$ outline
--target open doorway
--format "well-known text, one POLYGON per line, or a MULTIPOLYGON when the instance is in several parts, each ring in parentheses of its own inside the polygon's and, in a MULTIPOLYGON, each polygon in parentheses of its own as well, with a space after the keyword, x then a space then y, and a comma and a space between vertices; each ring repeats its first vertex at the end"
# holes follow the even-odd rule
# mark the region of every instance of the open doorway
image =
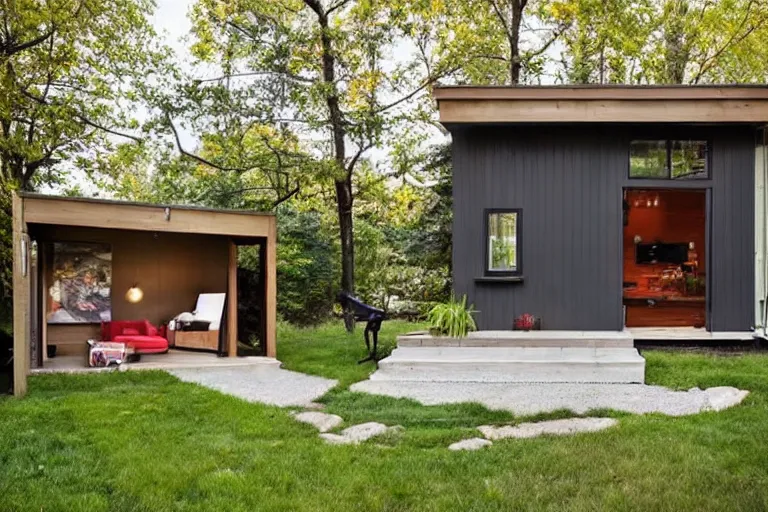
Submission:
POLYGON ((702 328, 706 326, 706 278, 707 266, 706 243, 707 202, 705 190, 638 189, 625 189, 624 194, 623 262, 623 300, 626 327, 689 327, 702 328))

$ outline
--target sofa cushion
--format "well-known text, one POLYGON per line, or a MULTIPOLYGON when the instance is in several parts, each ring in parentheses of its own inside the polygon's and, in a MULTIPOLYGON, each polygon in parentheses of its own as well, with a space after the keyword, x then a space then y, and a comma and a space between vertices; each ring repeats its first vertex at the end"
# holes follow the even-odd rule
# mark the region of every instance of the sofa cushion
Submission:
POLYGON ((124 327, 122 330, 121 334, 131 336, 129 335, 137 336, 141 335, 140 331, 138 329, 129 327, 124 327))
POLYGON ((129 335, 121 335, 115 337, 114 341, 124 343, 138 352, 147 351, 164 351, 168 349, 168 342, 166 339, 159 336, 129 335))

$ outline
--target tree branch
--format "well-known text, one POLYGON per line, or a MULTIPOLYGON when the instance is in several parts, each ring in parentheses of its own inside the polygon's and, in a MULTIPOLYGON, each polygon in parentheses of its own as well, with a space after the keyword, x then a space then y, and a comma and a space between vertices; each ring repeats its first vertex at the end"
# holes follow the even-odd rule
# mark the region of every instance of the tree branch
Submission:
POLYGON ((329 15, 335 11, 341 8, 342 8, 350 2, 350 0, 339 0, 336 4, 332 5, 326 12, 326 15, 329 15))
MULTIPOLYGON (((510 29, 507 22, 506 18, 502 12, 496 1, 497 0, 488 0, 496 14, 499 20, 503 26, 507 37, 509 37, 511 33, 510 29)), ((517 1, 513 0, 511 1, 517 1)))
POLYGON ((437 80, 457 71, 461 67, 457 66, 455 67, 444 71, 429 78, 417 88, 408 94, 396 100, 373 111, 372 114, 379 114, 388 110, 402 103, 411 99, 425 89, 436 82, 437 80))
POLYGON ((51 28, 49 31, 34 39, 18 45, 11 46, 4 52, 6 56, 11 56, 21 52, 27 49, 38 45, 42 43, 54 34, 56 28, 51 28))
POLYGON ((275 208, 295 195, 299 193, 300 189, 300 185, 297 185, 296 187, 287 194, 283 196, 278 198, 273 204, 273 208, 275 208))
POLYGON ((731 45, 736 44, 742 41, 763 24, 767 20, 763 19, 757 24, 752 26, 743 34, 737 38, 738 32, 747 24, 754 1, 750 1, 743 19, 738 28, 725 43, 710 57, 705 58, 699 65, 699 69, 691 82, 695 84, 699 83, 704 74, 710 70, 714 66, 716 59, 720 57, 731 45))
POLYGON ((246 172, 250 169, 221 166, 208 160, 188 151, 183 148, 178 132, 169 114, 166 113, 166 119, 175 139, 177 147, 181 155, 213 168, 226 172, 246 172))

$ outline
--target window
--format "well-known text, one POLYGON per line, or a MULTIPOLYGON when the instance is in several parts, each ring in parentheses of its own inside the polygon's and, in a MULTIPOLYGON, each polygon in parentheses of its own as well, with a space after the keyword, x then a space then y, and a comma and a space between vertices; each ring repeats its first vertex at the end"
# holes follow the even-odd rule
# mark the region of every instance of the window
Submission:
POLYGON ((635 178, 652 178, 665 179, 667 176, 667 140, 643 140, 631 142, 630 161, 630 177, 635 178))
POLYGON ((519 275, 521 271, 520 250, 519 252, 520 243, 521 209, 507 209, 505 210, 486 210, 486 233, 487 237, 486 256, 486 274, 499 275, 519 275))
POLYGON ((708 160, 708 146, 706 141, 694 140, 637 140, 631 142, 629 178, 638 179, 674 179, 678 180, 709 179, 708 160))

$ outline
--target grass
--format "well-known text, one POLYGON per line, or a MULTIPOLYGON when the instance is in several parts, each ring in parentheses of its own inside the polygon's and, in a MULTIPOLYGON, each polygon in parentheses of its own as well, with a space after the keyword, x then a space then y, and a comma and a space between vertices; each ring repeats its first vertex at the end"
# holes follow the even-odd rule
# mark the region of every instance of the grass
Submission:
MULTIPOLYGON (((732 385, 753 390, 745 404, 726 411, 679 418, 611 414, 622 419, 619 427, 605 432, 571 437, 500 441, 480 452, 453 453, 444 449, 447 443, 476 434, 473 427, 485 422, 514 422, 522 419, 471 404, 425 407, 409 401, 346 392, 348 384, 366 377, 374 366, 355 364, 365 354, 360 333, 348 337, 339 326, 329 325, 307 331, 281 325, 279 355, 288 368, 338 379, 341 385, 324 398, 327 410, 341 414, 349 423, 376 420, 406 426, 404 432, 357 446, 326 446, 311 427, 293 421, 284 409, 252 404, 180 381, 162 372, 130 372, 81 376, 49 375, 30 378, 30 395, 23 400, 0 398, 0 510, 91 510, 95 511, 312 510, 766 510, 768 501, 768 355, 723 356, 646 351, 648 381, 683 389, 696 386, 732 385)), ((391 348, 396 332, 420 327, 388 321, 381 338, 391 348)))

